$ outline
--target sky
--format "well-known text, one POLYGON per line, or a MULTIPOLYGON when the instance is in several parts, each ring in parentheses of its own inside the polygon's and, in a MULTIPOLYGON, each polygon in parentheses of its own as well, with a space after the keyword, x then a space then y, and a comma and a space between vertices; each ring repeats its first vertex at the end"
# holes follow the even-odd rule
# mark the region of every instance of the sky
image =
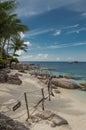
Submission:
POLYGON ((21 36, 24 40, 28 47, 27 53, 22 51, 16 52, 21 55, 20 56, 19 60, 28 61, 71 61, 75 60, 82 61, 86 61, 86 0, 17 0, 19 4, 18 5, 17 9, 15 10, 22 22, 29 27, 29 31, 27 33, 23 34, 21 32, 21 36))

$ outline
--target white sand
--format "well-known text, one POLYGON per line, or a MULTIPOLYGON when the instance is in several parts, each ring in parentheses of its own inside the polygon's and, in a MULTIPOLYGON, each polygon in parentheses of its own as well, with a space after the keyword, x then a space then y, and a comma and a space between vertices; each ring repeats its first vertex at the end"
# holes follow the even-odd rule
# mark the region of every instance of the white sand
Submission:
MULTIPOLYGON (((25 121, 27 117, 26 107, 25 105, 24 96, 24 92, 28 92, 27 94, 29 106, 30 111, 30 115, 33 111, 33 107, 41 98, 41 88, 45 88, 47 87, 46 86, 33 76, 31 76, 28 74, 23 74, 23 76, 19 78, 21 78, 23 82, 22 85, 18 86, 20 85, 4 84, 0 84, 0 111, 11 117, 27 124, 28 125, 25 121), (13 107, 19 100, 20 102, 21 100, 22 106, 14 112, 13 111, 12 109, 13 107)), ((66 126, 56 127, 54 128, 49 125, 51 124, 47 121, 39 121, 41 122, 34 124, 35 125, 31 126, 32 130, 39 130, 37 129, 44 130, 65 130, 85 130, 86 128, 86 103, 84 100, 83 102, 79 100, 75 95, 74 97, 72 93, 71 95, 70 92, 71 90, 61 89, 60 88, 61 94, 55 94, 55 97, 52 97, 52 99, 49 103, 48 99, 45 104, 45 109, 47 109, 51 110, 55 112, 66 119, 68 121, 69 125, 70 126, 64 125, 66 126)), ((45 93, 47 96, 47 89, 45 89, 46 93, 45 93)), ((12 73, 16 73, 16 71, 12 71, 12 73)), ((41 108, 37 109, 40 110, 41 110, 41 108)), ((73 91, 77 91, 75 90, 73 90, 73 91)), ((81 93, 83 93, 82 90, 81 93)))

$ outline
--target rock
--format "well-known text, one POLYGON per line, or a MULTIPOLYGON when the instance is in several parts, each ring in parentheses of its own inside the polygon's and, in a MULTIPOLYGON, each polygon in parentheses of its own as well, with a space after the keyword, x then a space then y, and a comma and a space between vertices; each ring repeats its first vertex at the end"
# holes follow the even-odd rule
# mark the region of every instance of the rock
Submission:
POLYGON ((63 75, 59 75, 59 78, 63 78, 63 75))
POLYGON ((26 73, 24 69, 20 70, 17 70, 22 73, 26 73))
POLYGON ((72 81, 66 80, 61 79, 53 78, 51 82, 53 84, 57 86, 58 87, 60 87, 70 89, 74 89, 81 88, 79 87, 81 86, 76 83, 72 81))
POLYGON ((50 112, 52 111, 44 111, 40 113, 35 114, 37 115, 34 115, 44 120, 46 120, 51 117, 53 113, 50 112))
POLYGON ((22 82, 17 75, 9 75, 7 79, 7 83, 12 84, 20 85, 22 82))
POLYGON ((36 123, 40 121, 40 118, 36 116, 32 116, 31 119, 32 123, 36 123))
POLYGON ((2 83, 6 83, 7 81, 7 83, 20 85, 22 82, 19 78, 20 77, 17 77, 22 75, 17 73, 14 75, 8 75, 7 73, 11 72, 7 69, 4 69, 0 71, 0 82, 2 83))
POLYGON ((17 76, 24 76, 22 74, 18 73, 14 74, 17 76))
POLYGON ((82 83, 79 84, 83 86, 86 87, 86 82, 82 82, 82 83))
POLYGON ((1 73, 10 73, 12 71, 8 68, 3 68, 5 69, 1 69, 0 72, 1 73))
POLYGON ((51 84, 51 88, 53 89, 57 89, 57 86, 53 84, 51 84))
POLYGON ((86 91, 86 82, 83 82, 79 84, 81 85, 80 89, 82 91, 86 91))
POLYGON ((54 91, 57 95, 57 93, 62 93, 57 89, 55 89, 54 91))
POLYGON ((17 121, 15 121, 9 117, 5 116, 5 115, 0 113, 0 130, 30 130, 30 129, 26 127, 21 123, 17 121))
POLYGON ((52 127, 64 125, 69 123, 65 120, 65 119, 54 113, 50 111, 44 111, 40 113, 35 114, 37 115, 34 115, 44 120, 46 120, 51 121, 51 125, 52 127))
POLYGON ((71 76, 69 76, 65 75, 64 78, 69 79, 75 79, 75 77, 71 76))
POLYGON ((4 83, 7 82, 8 75, 5 73, 0 73, 0 83, 4 83))
POLYGON ((83 87, 79 90, 83 91, 86 91, 86 87, 83 87))
POLYGON ((51 126, 52 127, 56 127, 56 126, 52 121, 51 126))
POLYGON ((57 78, 57 76, 55 75, 53 75, 52 78, 57 78))
POLYGON ((51 119, 52 122, 54 126, 55 128, 55 126, 59 126, 64 125, 69 123, 64 119, 61 117, 57 115, 54 115, 51 119))
POLYGON ((10 72, 10 69, 6 68, 7 69, 1 69, 0 72, 0 82, 3 83, 7 82, 8 74, 6 74, 10 72))

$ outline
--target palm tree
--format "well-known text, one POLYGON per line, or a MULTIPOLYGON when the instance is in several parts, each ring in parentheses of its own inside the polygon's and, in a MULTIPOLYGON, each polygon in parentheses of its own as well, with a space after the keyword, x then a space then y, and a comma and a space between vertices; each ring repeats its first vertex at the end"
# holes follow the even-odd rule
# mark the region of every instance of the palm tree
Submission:
POLYGON ((5 48, 5 45, 7 45, 7 53, 8 51, 9 46, 13 41, 10 40, 15 38, 13 37, 21 38, 20 33, 23 32, 23 33, 27 31, 28 31, 28 30, 27 26, 24 25, 20 22, 22 21, 15 16, 17 15, 13 15, 9 16, 8 23, 9 21, 9 27, 8 25, 6 30, 8 33, 6 33, 6 37, 5 38, 8 42, 7 44, 5 41, 5 44, 3 44, 5 48), (9 32, 8 31, 9 29, 9 32))
POLYGON ((16 51, 21 50, 26 51, 27 49, 27 44, 23 43, 25 42, 19 38, 15 37, 16 38, 12 39, 12 43, 13 42, 10 46, 10 49, 15 50, 13 52, 13 56, 17 55, 16 54, 16 51))
POLYGON ((0 3, 0 46, 2 49, 2 56, 3 54, 3 49, 4 51, 6 44, 7 46, 7 52, 8 54, 9 44, 13 43, 9 41, 14 38, 12 37, 16 37, 15 36, 19 38, 20 36, 20 32, 24 32, 28 31, 28 30, 27 26, 23 25, 20 19, 18 19, 16 14, 14 14, 10 13, 12 12, 16 5, 14 0, 9 1, 1 2, 0 3))
POLYGON ((13 50, 13 55, 15 55, 16 51, 21 49, 22 50, 26 51, 27 47, 27 45, 23 43, 25 42, 22 40, 21 39, 20 33, 23 32, 23 33, 27 31, 28 31, 28 27, 22 24, 21 20, 17 17, 17 15, 12 13, 13 9, 14 10, 16 6, 15 0, 10 0, 2 2, 0 0, 0 54, 2 58, 6 59, 9 55, 9 48, 13 49, 14 51, 13 50))

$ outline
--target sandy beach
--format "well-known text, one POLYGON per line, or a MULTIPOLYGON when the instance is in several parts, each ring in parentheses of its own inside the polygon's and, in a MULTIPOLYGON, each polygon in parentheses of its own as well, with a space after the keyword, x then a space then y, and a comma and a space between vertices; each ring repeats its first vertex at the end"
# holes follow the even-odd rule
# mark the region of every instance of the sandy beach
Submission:
MULTIPOLYGON (((27 113, 25 103, 24 96, 24 92, 27 92, 28 103, 29 105, 30 114, 33 114, 34 109, 33 106, 36 105, 36 104, 42 96, 41 93, 41 88, 44 88, 45 93, 47 96, 47 86, 38 79, 36 77, 32 76, 28 73, 26 73, 21 75, 24 75, 19 78, 23 81, 21 85, 15 85, 9 84, 3 83, 5 84, 0 83, 0 111, 14 119, 18 120, 28 126, 28 122, 25 121, 27 117, 27 113), (21 107, 14 112, 12 109, 13 107, 18 101, 21 101, 21 107)), ((44 130, 42 129, 49 130, 85 130, 86 126, 86 104, 84 100, 82 101, 78 99, 79 98, 72 93, 77 90, 70 90, 60 88, 58 89, 62 92, 59 94, 55 94, 55 96, 53 97, 51 97, 51 101, 48 101, 48 99, 45 103, 45 110, 50 110, 56 113, 62 117, 67 120, 69 125, 65 125, 53 128, 47 120, 43 120, 38 123, 33 124, 31 127, 32 130, 39 130, 37 129, 44 130), (69 92, 71 91, 71 93, 69 92)), ((41 108, 41 104, 37 110, 37 112, 42 111, 41 108)), ((18 71, 14 70, 10 73, 14 74, 18 71)), ((80 91, 82 92, 80 93, 86 93, 84 92, 80 91)), ((78 89, 77 91, 79 91, 78 89)))

